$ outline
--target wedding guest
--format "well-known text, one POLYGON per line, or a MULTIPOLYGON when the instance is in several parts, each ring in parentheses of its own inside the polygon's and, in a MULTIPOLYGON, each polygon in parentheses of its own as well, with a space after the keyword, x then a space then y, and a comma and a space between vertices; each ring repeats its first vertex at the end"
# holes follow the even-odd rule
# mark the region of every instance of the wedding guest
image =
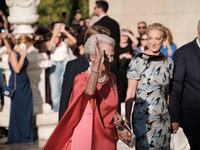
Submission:
POLYGON ((50 68, 49 75, 51 91, 52 104, 54 112, 58 112, 59 110, 60 99, 61 93, 62 84, 64 71, 65 71, 65 66, 67 62, 71 60, 76 58, 73 54, 73 53, 70 47, 71 46, 75 45, 77 41, 76 40, 66 29, 65 31, 65 25, 66 24, 53 22, 51 25, 51 31, 52 35, 49 41, 46 42, 46 47, 49 52, 51 52, 50 57, 50 59, 53 63, 52 67, 50 68), (67 37, 62 40, 61 35, 61 33, 62 33, 67 37))
POLYGON ((99 17, 99 20, 93 25, 98 25, 103 26, 109 29, 111 33, 110 37, 112 37, 115 41, 117 46, 119 45, 120 39, 120 33, 119 24, 113 19, 108 16, 107 13, 109 6, 108 2, 103 0, 98 0, 95 2, 94 13, 95 15, 99 17))
POLYGON ((140 43, 141 41, 141 45, 136 48, 134 52, 135 54, 136 55, 140 53, 142 53, 146 50, 148 49, 148 37, 146 33, 146 32, 141 36, 140 43))
POLYGON ((200 55, 200 20, 197 26, 197 37, 191 42, 187 44, 182 46, 182 47, 175 51, 173 58, 175 66, 174 75, 171 86, 170 99, 170 105, 169 105, 172 122, 173 133, 175 134, 179 128, 179 126, 182 127, 185 134, 190 144, 191 150, 198 150, 200 146, 200 136, 199 138, 200 132, 200 127, 199 129, 200 123, 200 91, 199 93, 200 85, 200 77, 199 79, 200 72, 199 67, 200 69, 200 63, 199 59, 200 55))
POLYGON ((113 61, 114 53, 114 49, 115 43, 113 39, 105 35, 101 34, 93 35, 86 41, 84 46, 85 54, 88 62, 91 62, 91 66, 84 72, 76 76, 73 87, 73 90, 70 98, 69 107, 63 117, 43 148, 44 150, 55 149, 61 149, 72 150, 70 149, 83 150, 81 149, 88 150, 92 149, 99 150, 116 150, 116 146, 118 139, 116 133, 115 126, 120 125, 122 120, 121 116, 117 113, 118 101, 116 81, 114 74, 108 72, 110 68, 113 61))
POLYGON ((28 65, 28 61, 26 57, 28 48, 32 45, 33 41, 32 40, 28 35, 22 34, 17 40, 17 45, 11 53, 10 51, 9 58, 9 64, 11 72, 11 75, 9 81, 9 87, 10 87, 15 90, 14 93, 13 97, 11 99, 11 104, 10 119, 9 126, 7 143, 18 143, 33 142, 32 118, 33 108, 33 103, 32 92, 30 83, 28 75, 26 69, 28 65))
POLYGON ((167 35, 167 39, 164 43, 164 46, 161 47, 161 52, 172 59, 173 57, 173 55, 175 51, 177 48, 175 44, 173 43, 173 39, 171 31, 167 28, 166 29, 167 35))
POLYGON ((143 149, 159 149, 170 150, 171 125, 170 118, 167 101, 169 93, 169 82, 172 77, 173 71, 173 61, 168 57, 161 53, 160 54, 160 50, 164 41, 166 40, 167 36, 165 28, 162 24, 158 23, 154 23, 147 28, 148 41, 149 49, 139 54, 131 60, 127 73, 128 83, 127 95, 125 104, 126 110, 125 119, 126 117, 126 121, 130 126, 130 117, 132 106, 133 101, 135 98, 134 112, 133 110, 132 121, 133 131, 136 136, 136 149, 140 150, 143 149))
POLYGON ((123 102, 125 101, 126 94, 127 88, 127 77, 126 79, 127 69, 128 65, 133 57, 135 56, 134 51, 134 50, 138 44, 138 41, 131 31, 127 29, 121 29, 120 38, 120 43, 118 47, 116 47, 116 50, 115 55, 117 64, 118 74, 118 78, 120 86, 119 95, 120 101, 123 102))
POLYGON ((139 22, 138 23, 138 28, 137 28, 139 35, 139 37, 137 37, 138 41, 139 41, 138 46, 142 45, 141 44, 141 37, 146 31, 147 27, 147 23, 145 21, 141 21, 139 22))
MULTIPOLYGON (((83 55, 78 58, 68 62, 66 66, 64 75, 63 76, 63 80, 61 96, 59 112, 59 120, 61 120, 61 119, 68 107, 68 105, 69 101, 73 86, 75 76, 85 71, 89 67, 89 63, 85 55, 83 55)), ((92 35, 97 34, 104 34, 109 36, 110 35, 110 31, 106 28, 102 26, 96 25, 94 25, 87 30, 85 35, 84 40, 86 42, 88 38, 92 35)))

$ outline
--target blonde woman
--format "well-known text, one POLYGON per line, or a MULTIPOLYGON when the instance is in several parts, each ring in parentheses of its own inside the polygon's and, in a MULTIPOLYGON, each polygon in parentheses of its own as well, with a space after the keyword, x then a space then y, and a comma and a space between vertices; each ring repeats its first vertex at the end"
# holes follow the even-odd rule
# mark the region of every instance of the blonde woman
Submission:
POLYGON ((148 41, 149 49, 145 50, 144 52, 139 54, 131 60, 127 73, 128 82, 128 86, 126 100, 126 121, 130 126, 130 116, 133 100, 135 99, 134 111, 132 116, 132 120, 133 130, 136 136, 136 149, 140 150, 143 149, 147 150, 152 149, 156 150, 161 149, 167 150, 170 149, 170 144, 171 128, 170 117, 167 103, 169 92, 169 82, 172 77, 173 71, 173 61, 168 57, 161 53, 160 54, 160 50, 164 41, 166 40, 167 36, 165 28, 162 24, 158 23, 154 23, 147 28, 148 41))
POLYGON ((17 45, 11 53, 10 51, 9 58, 9 64, 11 72, 11 75, 9 81, 9 86, 15 89, 14 95, 13 96, 11 100, 11 104, 10 121, 9 126, 7 143, 19 143, 32 142, 33 140, 32 121, 33 101, 32 96, 32 92, 28 76, 26 70, 26 69, 28 65, 28 61, 26 57, 28 48, 32 45, 32 39, 27 35, 24 34, 19 37, 17 41, 17 45))

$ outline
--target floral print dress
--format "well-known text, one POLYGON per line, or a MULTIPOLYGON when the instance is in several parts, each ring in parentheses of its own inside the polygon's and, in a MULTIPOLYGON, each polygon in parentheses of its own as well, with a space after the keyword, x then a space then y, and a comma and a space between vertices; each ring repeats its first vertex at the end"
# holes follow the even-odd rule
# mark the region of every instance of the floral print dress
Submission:
POLYGON ((170 117, 167 102, 166 94, 165 90, 171 78, 172 78, 174 65, 172 60, 161 53, 157 56, 141 53, 139 54, 131 60, 127 73, 127 78, 132 79, 138 80, 137 90, 133 114, 132 116, 133 130, 136 136, 136 149, 141 150, 161 150, 170 149, 170 144, 171 128, 170 117))

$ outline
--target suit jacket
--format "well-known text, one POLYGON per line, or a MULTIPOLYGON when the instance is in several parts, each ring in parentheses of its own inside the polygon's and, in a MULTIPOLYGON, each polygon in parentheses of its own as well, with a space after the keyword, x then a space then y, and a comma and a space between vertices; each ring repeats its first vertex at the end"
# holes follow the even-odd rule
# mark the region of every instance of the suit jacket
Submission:
POLYGON ((106 16, 103 17, 93 25, 98 25, 103 26, 109 29, 111 33, 110 37, 112 37, 115 41, 117 45, 119 44, 120 40, 120 33, 119 24, 114 20, 106 15, 106 16))
POLYGON ((68 62, 66 66, 65 71, 63 78, 62 90, 61 95, 60 105, 59 112, 59 120, 61 119, 65 112, 68 106, 68 104, 70 97, 73 86, 75 76, 83 72, 88 69, 89 65, 88 61, 87 60, 85 55, 82 56, 74 60, 68 62))
POLYGON ((175 52, 173 57, 175 68, 174 73, 174 77, 171 83, 170 100, 170 106, 169 104, 172 122, 180 122, 182 127, 188 127, 193 129, 198 128, 199 128, 200 122, 200 49, 195 38, 195 40, 183 46, 176 51, 175 52))

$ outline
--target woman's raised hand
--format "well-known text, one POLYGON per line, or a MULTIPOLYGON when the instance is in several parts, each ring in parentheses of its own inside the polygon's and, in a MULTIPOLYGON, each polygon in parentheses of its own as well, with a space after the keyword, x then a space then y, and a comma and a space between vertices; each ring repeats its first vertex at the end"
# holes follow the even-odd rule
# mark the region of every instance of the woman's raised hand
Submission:
POLYGON ((95 62, 99 62, 100 63, 103 56, 103 51, 100 47, 98 39, 96 36, 94 36, 95 40, 95 62))

